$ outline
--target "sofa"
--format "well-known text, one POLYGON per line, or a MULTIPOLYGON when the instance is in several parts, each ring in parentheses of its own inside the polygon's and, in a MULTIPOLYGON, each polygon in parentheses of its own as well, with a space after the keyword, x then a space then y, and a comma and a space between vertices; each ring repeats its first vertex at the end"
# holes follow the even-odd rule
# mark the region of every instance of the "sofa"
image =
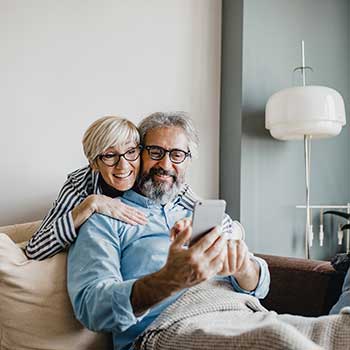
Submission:
POLYGON ((63 252, 43 261, 28 260, 21 249, 39 226, 40 222, 0 227, 0 268, 0 350, 104 350, 113 349, 110 334, 96 333, 92 332, 83 327, 75 318, 71 306, 66 287, 66 261, 67 253, 63 252))
MULTIPOLYGON (((63 252, 43 261, 28 260, 24 254, 22 248, 41 222, 36 222, 0 227, 0 350, 104 350, 113 349, 110 334, 92 332, 82 326, 74 317, 67 292, 66 285, 66 261, 67 253, 63 252)), ((328 262, 256 254, 262 257, 268 262, 271 275, 271 286, 270 293, 262 302, 265 307, 280 313, 297 314, 307 316, 318 316, 327 314, 331 307, 335 302, 340 293, 344 275, 336 272, 328 262)))

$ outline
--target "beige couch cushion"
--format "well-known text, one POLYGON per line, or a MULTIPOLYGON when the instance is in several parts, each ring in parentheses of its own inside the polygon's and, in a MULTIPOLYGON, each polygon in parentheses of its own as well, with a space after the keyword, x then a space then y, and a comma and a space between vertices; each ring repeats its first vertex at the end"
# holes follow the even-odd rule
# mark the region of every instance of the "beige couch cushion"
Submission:
POLYGON ((4 226, 0 227, 0 232, 3 233, 7 234, 14 242, 19 243, 25 242, 29 240, 37 229, 38 229, 41 223, 41 220, 38 221, 12 225, 4 226))
POLYGON ((62 253, 43 261, 28 260, 20 248, 6 234, 0 234, 0 350, 36 350, 40 349, 51 350, 73 350, 88 349, 99 350, 112 349, 111 337, 106 334, 92 332, 83 327, 74 317, 66 287, 66 253, 62 253))

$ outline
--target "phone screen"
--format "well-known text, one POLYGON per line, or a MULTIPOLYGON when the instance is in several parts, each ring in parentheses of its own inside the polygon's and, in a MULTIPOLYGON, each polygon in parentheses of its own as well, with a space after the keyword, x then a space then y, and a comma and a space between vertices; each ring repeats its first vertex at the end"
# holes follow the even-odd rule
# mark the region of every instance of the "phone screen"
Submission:
POLYGON ((190 246, 196 242, 202 237, 216 226, 221 225, 223 221, 225 213, 226 203, 224 200, 204 200, 196 202, 194 209, 192 224, 192 234, 189 245, 190 246))

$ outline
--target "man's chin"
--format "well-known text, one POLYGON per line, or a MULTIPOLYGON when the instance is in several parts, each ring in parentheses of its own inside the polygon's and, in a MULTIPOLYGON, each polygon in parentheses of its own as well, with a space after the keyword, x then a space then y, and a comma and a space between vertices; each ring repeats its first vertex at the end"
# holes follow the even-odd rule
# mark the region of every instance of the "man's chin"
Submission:
POLYGON ((171 176, 163 176, 156 174, 158 175, 153 175, 147 178, 147 177, 142 178, 139 185, 140 192, 145 196, 151 199, 160 204, 165 204, 174 198, 178 194, 181 184, 178 178, 171 176))
POLYGON ((153 183, 155 187, 156 188, 161 189, 162 192, 166 192, 171 191, 174 185, 173 181, 172 183, 171 183, 164 181, 159 181, 155 179, 153 179, 153 183))

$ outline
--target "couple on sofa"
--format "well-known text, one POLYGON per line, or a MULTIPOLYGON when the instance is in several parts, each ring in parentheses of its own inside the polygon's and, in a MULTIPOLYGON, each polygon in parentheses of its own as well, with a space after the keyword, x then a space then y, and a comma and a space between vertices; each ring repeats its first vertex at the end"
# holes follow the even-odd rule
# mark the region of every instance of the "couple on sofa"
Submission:
MULTIPOLYGON (((27 244, 26 253, 29 258, 43 259, 53 255, 75 242, 69 251, 68 264, 68 289, 76 316, 89 329, 113 332, 115 346, 128 348, 136 336, 157 317, 159 313, 180 296, 184 290, 218 274, 231 283, 233 290, 254 295, 261 298, 267 294, 269 287, 269 272, 265 261, 250 254, 244 241, 237 242, 227 241, 217 227, 189 249, 183 248, 191 235, 190 217, 195 199, 190 187, 184 183, 187 169, 198 146, 198 137, 190 118, 182 113, 155 113, 142 121, 138 129, 128 120, 116 117, 104 117, 93 123, 86 132, 83 139, 84 151, 90 166, 70 174, 53 206, 37 232, 27 244)), ((231 220, 227 215, 222 225, 223 231, 231 231, 231 220)))
MULTIPOLYGON (((191 235, 190 217, 196 197, 184 180, 187 169, 198 145, 198 137, 190 119, 182 113, 155 113, 142 121, 138 129, 128 120, 115 117, 100 118, 87 129, 83 141, 84 151, 90 166, 71 173, 59 194, 58 198, 37 232, 29 242, 26 251, 28 257, 38 259, 49 257, 74 243, 70 249, 68 259, 68 289, 76 317, 89 329, 112 332, 115 347, 128 349, 134 340, 164 309, 175 301, 189 288, 213 277, 227 281, 234 291, 253 295, 261 299, 267 294, 269 286, 269 274, 266 262, 252 255, 243 241, 234 242, 224 239, 217 227, 189 249, 183 248, 191 235)), ((223 230, 231 231, 231 220, 227 215, 222 225, 223 230)), ((341 306, 348 301, 349 292, 345 291, 340 300, 341 306)))

